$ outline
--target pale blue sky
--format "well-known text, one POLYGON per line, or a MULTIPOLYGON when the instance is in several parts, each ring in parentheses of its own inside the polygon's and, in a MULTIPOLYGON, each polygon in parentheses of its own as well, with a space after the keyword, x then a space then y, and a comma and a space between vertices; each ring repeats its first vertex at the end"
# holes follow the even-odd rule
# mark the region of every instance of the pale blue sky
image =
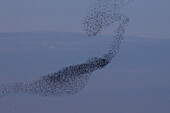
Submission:
MULTIPOLYGON (((88 83, 81 92, 72 96, 62 97, 41 97, 36 95, 22 94, 11 95, 0 98, 0 113, 170 113, 169 105, 170 107, 170 69, 169 71, 170 63, 170 39, 158 39, 134 37, 125 37, 120 49, 120 52, 106 68, 93 73, 88 83)), ((0 33, 0 83, 12 83, 18 81, 30 81, 38 78, 42 75, 59 70, 63 67, 66 66, 82 63, 86 61, 89 57, 100 56, 105 52, 109 46, 109 42, 113 38, 109 37, 87 38, 86 35, 67 33, 0 33)))
MULTIPOLYGON (((79 93, 75 95, 66 97, 42 97, 35 95, 22 94, 7 96, 0 99, 0 113, 73 113, 156 113, 170 113, 170 75, 170 51, 170 31, 169 33, 170 25, 170 7, 169 9, 170 1, 168 0, 134 0, 134 2, 125 7, 125 14, 127 14, 131 20, 125 34, 131 37, 126 36, 121 45, 120 52, 107 67, 102 70, 94 72, 86 87, 79 93)), ((13 83, 19 81, 30 81, 38 78, 42 75, 59 70, 63 67, 81 63, 85 61, 90 57, 99 56, 106 52, 109 47, 110 41, 113 37, 103 37, 104 33, 112 34, 111 28, 110 28, 103 32, 103 34, 95 38, 88 38, 83 32, 81 28, 82 19, 88 12, 89 6, 92 0, 0 0, 0 83, 13 83), (55 31, 53 32, 34 32, 35 31, 55 31), (19 33, 2 33, 4 32, 21 32, 19 33), (73 33, 65 33, 68 32, 77 32, 81 34, 73 33), (21 33, 23 32, 31 32, 33 33, 21 33)))
MULTIPOLYGON (((81 22, 83 17, 87 14, 89 6, 93 0, 37 0, 0 0, 0 32, 25 32, 38 31, 42 31, 77 32, 83 32, 81 28, 81 22)), ((170 38, 170 31, 169 33, 170 25, 170 7, 169 9, 170 4, 170 0, 137 0, 127 6, 125 9, 126 14, 130 17, 131 21, 126 34, 133 36, 151 37, 158 38, 170 38)), ((106 33, 112 33, 111 29, 110 31, 106 33)))

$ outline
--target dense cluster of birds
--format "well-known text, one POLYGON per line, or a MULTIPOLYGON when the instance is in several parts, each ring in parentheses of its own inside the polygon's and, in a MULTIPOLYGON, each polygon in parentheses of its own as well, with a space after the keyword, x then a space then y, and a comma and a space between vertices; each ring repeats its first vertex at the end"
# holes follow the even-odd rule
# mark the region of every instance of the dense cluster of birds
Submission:
POLYGON ((43 96, 56 96, 71 95, 76 93, 83 89, 87 82, 92 72, 103 68, 110 63, 112 59, 119 51, 119 47, 123 38, 125 31, 125 29, 128 23, 129 19, 127 16, 121 13, 121 7, 122 7, 128 2, 132 0, 95 0, 89 13, 83 20, 82 25, 83 25, 83 29, 87 34, 89 37, 93 37, 100 33, 106 28, 110 26, 110 25, 114 23, 118 23, 118 27, 114 32, 113 41, 107 53, 106 53, 101 57, 94 57, 87 60, 89 61, 84 62, 84 63, 66 67, 56 72, 41 77, 40 79, 29 82, 23 82, 11 84, 1 84, 0 87, 0 97, 10 94, 15 93, 26 93, 37 94, 43 96))

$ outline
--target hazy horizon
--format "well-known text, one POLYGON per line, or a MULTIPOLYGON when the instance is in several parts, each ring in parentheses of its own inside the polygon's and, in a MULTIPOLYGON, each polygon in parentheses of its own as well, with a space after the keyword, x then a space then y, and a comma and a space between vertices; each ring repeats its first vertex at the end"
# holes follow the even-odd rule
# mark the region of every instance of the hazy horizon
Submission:
POLYGON ((170 31, 169 0, 130 0, 131 2, 123 7, 122 2, 124 3, 129 0, 71 0, 0 0, 0 113, 170 113, 170 31), (66 94, 71 96, 62 96, 66 94))
MULTIPOLYGON (((92 74, 92 76, 83 90, 79 93, 72 96, 56 97, 40 97, 36 95, 18 94, 7 96, 0 99, 0 112, 7 113, 47 113, 45 112, 52 113, 56 112, 65 113, 67 112, 72 113, 80 113, 109 112, 123 113, 121 112, 140 113, 169 113, 170 111, 169 107, 170 83, 169 84, 170 77, 170 73, 169 69, 170 65, 170 55, 169 51, 170 47, 170 39, 159 39, 149 38, 127 37, 125 36, 125 38, 121 45, 120 52, 107 67, 92 74)), ((58 70, 66 66, 82 63, 86 61, 90 57, 100 56, 108 50, 109 44, 113 37, 104 37, 100 36, 93 38, 88 38, 85 34, 63 33, 40 33, 14 34, 10 34, 3 35, 0 33, 1 38, 0 39, 0 83, 11 83, 21 81, 28 81, 37 79, 41 76, 58 70)))

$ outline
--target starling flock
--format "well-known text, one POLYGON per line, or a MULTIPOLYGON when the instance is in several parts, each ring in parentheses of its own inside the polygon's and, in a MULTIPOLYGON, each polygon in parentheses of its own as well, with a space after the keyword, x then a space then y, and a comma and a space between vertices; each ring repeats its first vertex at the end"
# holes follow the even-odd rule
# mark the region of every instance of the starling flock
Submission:
POLYGON ((87 33, 88 37, 94 37, 102 32, 102 30, 106 29, 108 27, 112 24, 116 23, 118 24, 118 28, 113 32, 113 41, 111 42, 111 46, 108 51, 101 57, 94 57, 89 59, 83 63, 66 67, 63 68, 53 73, 40 77, 40 79, 28 82, 24 82, 9 84, 0 84, 0 97, 2 97, 6 95, 20 93, 24 93, 37 94, 43 96, 59 96, 72 95, 79 92, 81 90, 82 90, 87 83, 90 76, 94 71, 102 69, 108 65, 111 61, 114 56, 119 52, 120 45, 124 37, 125 29, 126 28, 129 21, 129 19, 126 15, 122 14, 122 13, 121 9, 129 2, 133 0, 95 0, 92 5, 88 15, 83 18, 82 26, 84 31, 87 33))

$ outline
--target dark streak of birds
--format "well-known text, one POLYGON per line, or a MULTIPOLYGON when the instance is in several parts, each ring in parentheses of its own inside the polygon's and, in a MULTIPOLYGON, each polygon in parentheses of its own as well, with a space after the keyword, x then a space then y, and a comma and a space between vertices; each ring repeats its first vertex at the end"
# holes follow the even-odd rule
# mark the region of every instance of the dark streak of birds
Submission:
POLYGON ((89 37, 94 37, 99 34, 105 29, 111 25, 111 24, 118 23, 118 28, 114 31, 113 36, 113 40, 109 49, 102 57, 96 57, 88 59, 86 62, 79 64, 66 67, 56 72, 41 77, 40 79, 28 82, 23 82, 11 84, 1 84, 0 87, 0 97, 11 94, 16 93, 24 93, 37 94, 43 96, 57 96, 72 95, 82 90, 87 83, 89 78, 90 78, 91 73, 97 70, 102 69, 108 65, 111 61, 114 56, 116 56, 119 51, 120 45, 124 37, 125 29, 127 26, 129 19, 126 15, 122 14, 121 8, 125 5, 132 0, 95 0, 90 11, 88 15, 83 18, 82 26, 84 31, 86 32, 89 37))

